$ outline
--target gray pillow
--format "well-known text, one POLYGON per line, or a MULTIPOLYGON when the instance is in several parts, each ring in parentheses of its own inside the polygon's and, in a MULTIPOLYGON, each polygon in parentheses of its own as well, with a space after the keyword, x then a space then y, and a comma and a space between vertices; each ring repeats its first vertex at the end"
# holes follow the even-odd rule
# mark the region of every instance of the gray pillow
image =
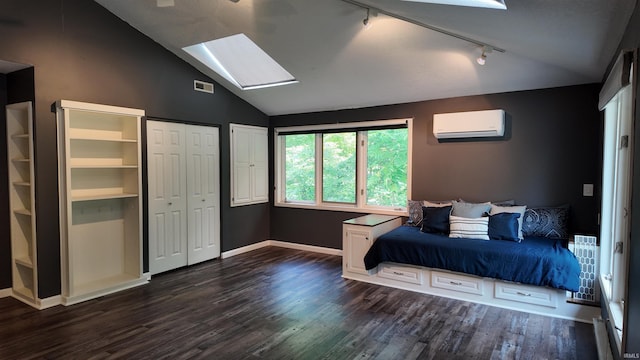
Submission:
POLYGON ((460 217, 469 218, 477 218, 485 216, 489 212, 491 208, 491 202, 481 203, 472 203, 456 201, 452 201, 452 211, 451 215, 460 217))

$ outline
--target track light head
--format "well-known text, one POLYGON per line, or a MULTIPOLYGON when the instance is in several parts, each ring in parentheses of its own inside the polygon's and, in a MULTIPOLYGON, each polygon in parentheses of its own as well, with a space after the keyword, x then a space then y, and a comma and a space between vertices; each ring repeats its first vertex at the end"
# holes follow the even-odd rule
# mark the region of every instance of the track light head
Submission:
POLYGON ((486 61, 486 54, 483 52, 481 56, 476 59, 477 63, 480 65, 485 65, 486 61))
POLYGON ((491 47, 487 46, 483 46, 481 56, 476 59, 477 63, 480 65, 485 65, 487 57, 487 54, 492 52, 493 49, 491 47))
POLYGON ((369 26, 370 22, 370 17, 369 19, 370 14, 370 10, 371 9, 367 8, 367 14, 364 20, 362 21, 364 26, 367 27, 369 26))

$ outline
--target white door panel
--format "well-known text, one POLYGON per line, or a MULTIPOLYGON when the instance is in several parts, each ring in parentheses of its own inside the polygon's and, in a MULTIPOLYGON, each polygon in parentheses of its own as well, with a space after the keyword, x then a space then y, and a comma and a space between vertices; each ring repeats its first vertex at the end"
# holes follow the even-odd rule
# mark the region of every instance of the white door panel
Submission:
POLYGON ((218 128, 188 125, 187 129, 188 137, 187 151, 188 163, 187 167, 188 195, 188 220, 189 224, 188 241, 188 263, 193 264, 215 258, 220 256, 220 223, 219 194, 219 141, 218 128))
POLYGON ((147 121, 148 163, 149 223, 149 270, 151 274, 155 274, 182 266, 187 265, 186 220, 186 183, 180 174, 184 174, 186 170, 184 147, 184 129, 176 124, 152 121, 147 121))

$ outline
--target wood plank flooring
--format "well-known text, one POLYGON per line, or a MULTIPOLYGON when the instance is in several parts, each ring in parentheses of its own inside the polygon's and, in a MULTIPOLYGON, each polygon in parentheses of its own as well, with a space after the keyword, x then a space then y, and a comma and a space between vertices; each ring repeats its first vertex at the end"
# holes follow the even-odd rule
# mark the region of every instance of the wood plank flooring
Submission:
POLYGON ((151 284, 68 307, 59 306, 39 312, 11 298, 0 299, 0 359, 368 359, 597 359, 592 325, 512 311, 342 279, 340 257, 274 247, 269 247, 222 260, 216 260, 152 277, 151 284))

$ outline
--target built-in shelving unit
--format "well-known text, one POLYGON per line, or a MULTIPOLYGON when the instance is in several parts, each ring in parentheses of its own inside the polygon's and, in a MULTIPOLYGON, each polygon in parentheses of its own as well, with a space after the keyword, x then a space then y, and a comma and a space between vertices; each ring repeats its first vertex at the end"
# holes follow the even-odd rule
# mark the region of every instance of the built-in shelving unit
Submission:
POLYGON ((33 211, 35 207, 33 148, 33 127, 32 106, 31 102, 6 105, 6 115, 8 164, 11 241, 12 263, 12 296, 34 307, 40 307, 37 290, 37 255, 36 248, 35 215, 33 211))
POLYGON ((57 103, 59 166, 62 278, 62 303, 68 305, 146 283, 148 279, 142 272, 142 209, 140 123, 144 114, 142 110, 61 100, 57 103))

